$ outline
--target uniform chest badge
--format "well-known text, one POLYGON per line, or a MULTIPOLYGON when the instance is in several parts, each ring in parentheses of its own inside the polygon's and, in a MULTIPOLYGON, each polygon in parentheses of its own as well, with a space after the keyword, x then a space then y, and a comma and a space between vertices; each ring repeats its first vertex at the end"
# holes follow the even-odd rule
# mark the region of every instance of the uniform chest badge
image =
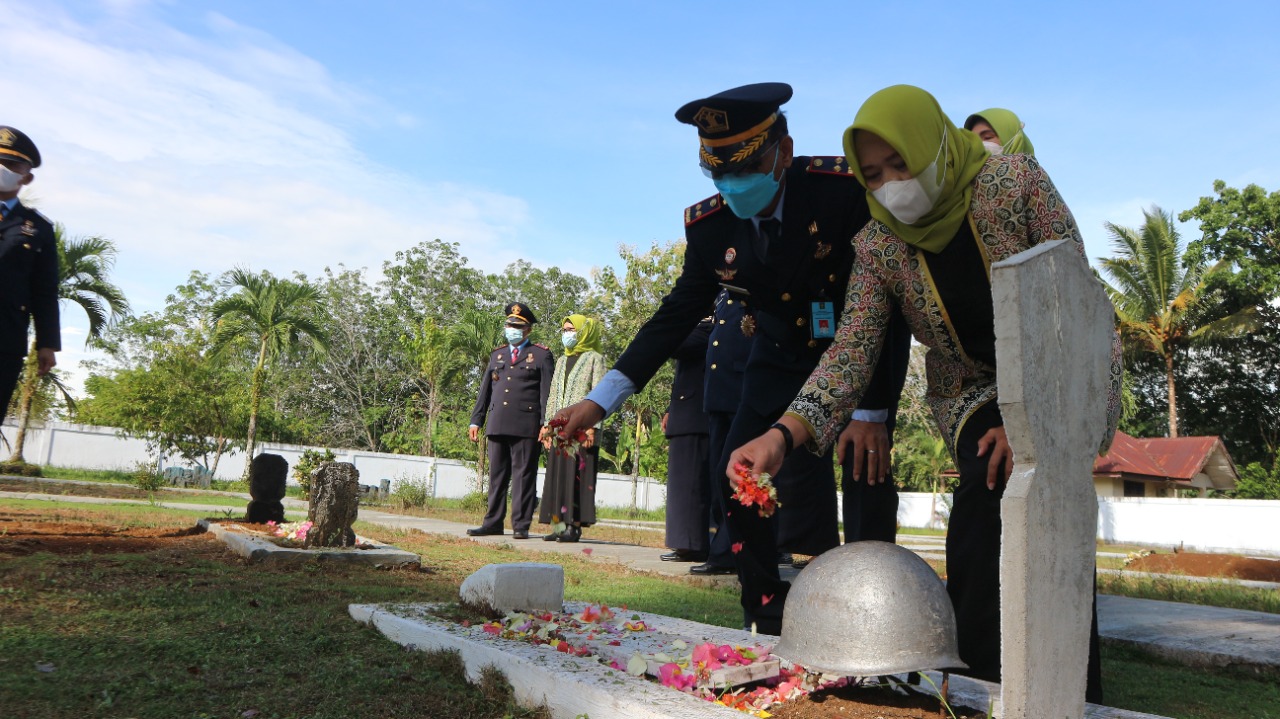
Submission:
POLYGON ((499 379, 499 374, 497 370, 496 370, 492 372, 492 381, 496 383, 499 379))
POLYGON ((35 226, 30 220, 24 222, 21 231, 24 235, 33 236, 37 234, 37 230, 35 226))
POLYGON ((756 323, 752 315, 745 315, 740 322, 740 329, 743 335, 747 337, 753 337, 756 330, 756 323))
POLYGON ((736 269, 722 268, 715 271, 717 275, 722 282, 726 282, 734 279, 737 271, 736 269))
POLYGON ((818 224, 816 220, 811 222, 808 228, 809 233, 811 236, 818 233, 818 224))
POLYGON ((815 258, 820 260, 826 258, 832 251, 831 243, 819 242, 815 250, 814 255, 815 258))
POLYGON ((526 353, 526 363, 533 363, 535 359, 532 353, 528 353, 527 355, 526 353))
POLYGON ((735 261, 737 254, 735 248, 731 247, 725 251, 724 259, 726 264, 731 264, 735 261))

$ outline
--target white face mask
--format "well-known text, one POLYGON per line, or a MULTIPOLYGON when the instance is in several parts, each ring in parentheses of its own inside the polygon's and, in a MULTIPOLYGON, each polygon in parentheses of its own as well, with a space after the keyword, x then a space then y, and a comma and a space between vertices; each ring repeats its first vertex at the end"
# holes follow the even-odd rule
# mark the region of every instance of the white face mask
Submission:
POLYGON ((941 193, 945 171, 942 178, 938 178, 938 162, 945 152, 947 139, 945 135, 938 154, 933 162, 919 174, 907 180, 888 181, 872 192, 873 197, 899 221, 909 225, 915 223, 932 209, 941 193))
POLYGON ((17 190, 22 186, 22 182, 25 177, 25 175, 13 171, 6 167, 0 166, 0 192, 12 192, 17 190))
POLYGON ((983 141, 983 145, 993 157, 1003 154, 1003 147, 998 143, 987 141, 983 141))

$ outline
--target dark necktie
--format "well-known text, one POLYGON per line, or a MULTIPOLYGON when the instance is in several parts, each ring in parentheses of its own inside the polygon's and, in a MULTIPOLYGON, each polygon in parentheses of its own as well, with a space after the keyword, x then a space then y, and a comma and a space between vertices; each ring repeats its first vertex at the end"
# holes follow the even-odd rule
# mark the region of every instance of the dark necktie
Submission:
POLYGON ((762 262, 766 260, 769 248, 771 244, 779 240, 780 236, 780 222, 775 219, 771 218, 761 221, 758 233, 754 244, 754 248, 757 256, 762 262))

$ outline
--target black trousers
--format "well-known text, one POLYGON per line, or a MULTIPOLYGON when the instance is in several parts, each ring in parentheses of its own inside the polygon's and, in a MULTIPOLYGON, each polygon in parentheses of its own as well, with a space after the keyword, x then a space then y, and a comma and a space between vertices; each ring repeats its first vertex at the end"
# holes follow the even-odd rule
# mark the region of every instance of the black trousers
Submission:
POLYGON ((541 446, 535 437, 518 437, 502 435, 487 436, 487 446, 490 474, 487 511, 481 528, 501 530, 506 516, 508 487, 512 494, 511 524, 514 531, 528 531, 532 523, 537 487, 537 467, 541 446))
POLYGON ((708 434, 686 434, 669 437, 668 474, 666 488, 665 546, 672 549, 700 553, 707 553, 709 542, 709 525, 711 514, 708 448, 709 444, 708 434))
POLYGON ((708 506, 710 514, 709 527, 708 563, 716 566, 731 567, 736 565, 736 559, 732 551, 733 538, 726 514, 726 499, 721 487, 724 470, 728 460, 720 464, 720 458, 727 457, 725 446, 735 413, 712 412, 707 414, 709 421, 708 450, 709 463, 705 491, 708 498, 708 506))
POLYGON ((3 402, 0 406, 0 422, 4 419, 15 389, 17 381, 22 369, 25 357, 12 355, 0 355, 0 398, 3 402))
MULTIPOLYGON (((1001 674, 1000 576, 1001 521, 999 508, 1005 485, 999 484, 994 491, 986 487, 988 458, 977 456, 977 441, 1000 420, 997 415, 979 410, 964 426, 956 446, 959 476, 959 484, 954 493, 946 541, 947 573, 947 590, 955 610, 959 656, 970 668, 957 673, 999 683, 1001 674)), ((1093 703, 1102 702, 1102 692, 1096 597, 1095 593, 1087 675, 1086 700, 1093 703)))

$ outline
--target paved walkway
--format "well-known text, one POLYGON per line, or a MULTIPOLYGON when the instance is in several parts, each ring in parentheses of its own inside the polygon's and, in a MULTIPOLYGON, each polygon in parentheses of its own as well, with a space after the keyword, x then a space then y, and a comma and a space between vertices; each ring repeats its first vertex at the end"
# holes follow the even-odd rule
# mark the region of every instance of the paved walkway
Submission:
MULTIPOLYGON (((1098 596, 1099 630, 1103 639, 1133 645, 1176 662, 1194 666, 1245 668, 1280 677, 1280 615, 1106 595, 1098 596)), ((514 540, 511 535, 478 537, 466 536, 467 524, 361 509, 359 520, 381 526, 463 538, 487 544, 508 544, 523 551, 581 555, 586 553, 592 561, 618 562, 636 570, 673 577, 698 585, 737 583, 734 576, 698 577, 687 574, 689 564, 660 561, 662 550, 591 539, 589 531, 580 543, 568 544, 542 541, 538 534, 528 540, 514 540)), ((146 501, 32 493, 4 492, 5 497, 97 504, 150 504, 146 501)), ((941 538, 899 534, 898 543, 924 556, 938 555, 941 559, 941 538)), ((226 506, 164 502, 156 505, 171 508, 222 513, 226 506)), ((301 514, 306 504, 300 500, 285 498, 288 514, 301 514)), ((782 567, 782 578, 793 579, 799 570, 782 567)))

